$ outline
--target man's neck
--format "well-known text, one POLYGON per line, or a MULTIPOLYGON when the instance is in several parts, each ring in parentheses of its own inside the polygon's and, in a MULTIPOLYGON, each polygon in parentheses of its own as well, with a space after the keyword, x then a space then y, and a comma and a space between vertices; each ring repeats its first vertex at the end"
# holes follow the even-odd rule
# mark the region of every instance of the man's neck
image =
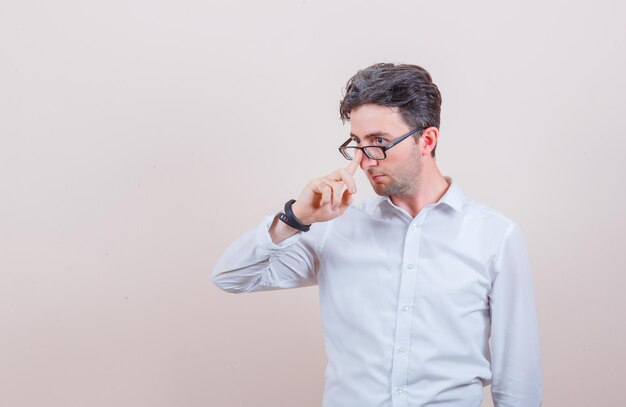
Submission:
POLYGON ((448 189, 450 185, 435 165, 430 171, 425 170, 422 179, 417 182, 415 190, 405 196, 390 196, 391 201, 397 206, 406 210, 412 217, 416 217, 419 212, 425 207, 431 204, 438 202, 448 189))

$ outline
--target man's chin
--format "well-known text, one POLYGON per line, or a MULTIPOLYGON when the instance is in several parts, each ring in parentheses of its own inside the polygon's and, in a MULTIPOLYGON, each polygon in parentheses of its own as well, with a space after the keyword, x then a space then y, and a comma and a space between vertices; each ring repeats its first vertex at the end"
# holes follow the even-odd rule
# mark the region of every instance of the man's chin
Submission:
POLYGON ((375 183, 370 181, 373 189, 376 194, 380 196, 389 196, 388 189, 388 187, 379 183, 375 183))

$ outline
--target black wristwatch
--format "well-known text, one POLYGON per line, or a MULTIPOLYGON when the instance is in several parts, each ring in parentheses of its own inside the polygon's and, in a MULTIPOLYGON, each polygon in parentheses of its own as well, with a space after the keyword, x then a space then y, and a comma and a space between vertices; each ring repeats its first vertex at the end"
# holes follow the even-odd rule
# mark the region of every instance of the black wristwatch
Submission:
POLYGON ((296 201, 294 198, 285 203, 284 209, 284 213, 279 213, 279 219, 286 224, 291 227, 300 231, 305 232, 309 231, 311 225, 305 225, 296 218, 292 210, 292 206, 296 201))

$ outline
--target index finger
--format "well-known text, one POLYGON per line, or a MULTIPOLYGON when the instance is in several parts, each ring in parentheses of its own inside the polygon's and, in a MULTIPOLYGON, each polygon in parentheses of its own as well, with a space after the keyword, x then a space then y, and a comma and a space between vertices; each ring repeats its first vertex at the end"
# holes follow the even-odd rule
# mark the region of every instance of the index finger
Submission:
POLYGON ((351 175, 354 175, 356 171, 359 166, 363 154, 362 150, 357 149, 354 157, 351 161, 347 168, 346 168, 351 175))

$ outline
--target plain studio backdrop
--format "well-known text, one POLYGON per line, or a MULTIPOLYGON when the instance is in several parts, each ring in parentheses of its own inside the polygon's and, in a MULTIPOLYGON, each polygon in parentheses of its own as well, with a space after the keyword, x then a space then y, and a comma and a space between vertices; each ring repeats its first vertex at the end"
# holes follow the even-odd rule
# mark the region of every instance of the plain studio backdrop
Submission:
MULTIPOLYGON (((316 287, 274 292, 235 295, 222 292, 211 283, 210 274, 219 254, 235 239, 300 192, 307 181, 347 164, 336 151, 350 129, 339 121, 338 106, 346 80, 359 69, 376 62, 414 63, 429 69, 443 96, 442 123, 436 161, 444 174, 453 177, 466 194, 504 213, 521 226, 529 247, 539 314, 546 407, 621 406, 626 339, 623 248, 626 219, 624 139, 626 76, 624 4, 617 1, 271 1, 259 2, 153 1, 0 1, 0 406, 99 407, 320 406, 325 358, 316 287)), ((373 195, 368 182, 359 172, 357 200, 373 195)))

